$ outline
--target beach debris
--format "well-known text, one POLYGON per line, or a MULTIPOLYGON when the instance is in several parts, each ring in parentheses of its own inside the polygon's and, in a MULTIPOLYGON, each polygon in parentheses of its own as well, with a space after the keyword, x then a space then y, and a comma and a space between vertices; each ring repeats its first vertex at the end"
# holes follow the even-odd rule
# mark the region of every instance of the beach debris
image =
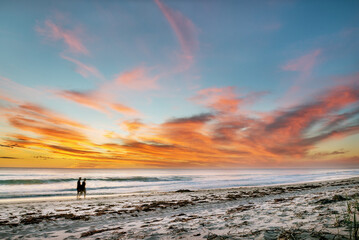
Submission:
MULTIPOLYGON (((101 233, 106 231, 110 231, 119 230, 123 228, 121 227, 115 227, 113 228, 107 228, 103 229, 93 230, 86 232, 85 232, 81 234, 81 238, 86 237, 88 237, 98 233, 101 233)), ((125 232, 119 232, 121 233, 116 233, 119 234, 125 234, 125 232)))
POLYGON ((308 229, 292 228, 288 229, 278 228, 274 228, 272 229, 268 229, 260 232, 256 239, 277 240, 293 240, 297 239, 320 240, 332 239, 341 240, 348 239, 346 237, 321 230, 322 231, 316 231, 313 229, 308 229))
POLYGON ((249 210, 254 208, 254 206, 252 205, 242 205, 244 206, 235 207, 237 208, 232 208, 226 211, 228 215, 229 214, 239 212, 241 212, 249 210))
POLYGON ((315 202, 318 204, 325 204, 334 203, 336 202, 348 200, 347 198, 340 195, 334 195, 331 199, 327 198, 326 198, 321 199, 315 202))
POLYGON ((192 190, 186 189, 180 189, 176 191, 174 191, 180 193, 193 192, 192 190))
POLYGON ((210 233, 208 234, 206 239, 209 240, 221 240, 227 239, 231 238, 227 236, 223 236, 212 233, 210 233))
POLYGON ((187 200, 180 200, 178 201, 168 201, 170 202, 163 201, 156 201, 149 203, 147 203, 140 205, 135 206, 134 212, 135 211, 139 211, 137 212, 143 211, 147 212, 151 211, 155 211, 157 207, 158 208, 164 209, 170 207, 176 208, 186 206, 190 204, 195 204, 191 201, 187 200))
POLYGON ((89 217, 85 215, 75 215, 71 213, 62 213, 64 214, 50 215, 31 216, 27 216, 21 219, 20 222, 22 224, 28 225, 29 224, 37 224, 45 220, 55 220, 59 218, 63 218, 73 220, 85 220, 85 221, 89 220, 89 217))
POLYGON ((278 198, 273 200, 273 202, 274 204, 279 203, 280 203, 293 200, 295 197, 289 197, 287 198, 278 198))

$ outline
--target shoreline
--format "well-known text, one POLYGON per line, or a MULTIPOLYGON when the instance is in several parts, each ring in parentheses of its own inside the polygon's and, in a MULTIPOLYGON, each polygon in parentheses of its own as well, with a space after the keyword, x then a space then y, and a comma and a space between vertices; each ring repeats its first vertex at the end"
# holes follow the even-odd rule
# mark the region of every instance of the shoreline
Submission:
MULTIPOLYGON (((283 187, 297 185, 302 185, 314 183, 327 183, 340 181, 344 180, 359 179, 359 177, 354 177, 350 177, 325 180, 319 180, 309 181, 290 183, 285 183, 265 185, 242 186, 236 187, 215 188, 197 189, 184 189, 193 192, 205 192, 209 191, 232 190, 239 190, 249 188, 258 188, 283 187)), ((72 201, 77 200, 75 190, 76 190, 74 187, 74 195, 68 196, 57 196, 35 197, 28 197, 8 198, 0 199, 0 205, 12 203, 27 203, 31 202, 32 203, 41 202, 64 201, 72 201)), ((180 189, 170 191, 141 191, 124 193, 106 194, 92 195, 87 193, 86 199, 105 199, 117 197, 121 197, 143 195, 148 195, 148 196, 156 194, 174 193, 180 189)), ((80 199, 83 200, 83 197, 80 199)))
POLYGON ((253 186, 249 187, 210 189, 187 192, 159 192, 131 194, 117 196, 94 198, 82 200, 71 200, 7 203, 1 203, 0 222, 0 239, 6 239, 22 238, 42 239, 134 239, 277 239, 281 236, 293 236, 297 239, 318 239, 322 236, 326 239, 348 239, 349 230, 345 218, 348 205, 359 200, 359 177, 352 178, 270 186, 253 186))

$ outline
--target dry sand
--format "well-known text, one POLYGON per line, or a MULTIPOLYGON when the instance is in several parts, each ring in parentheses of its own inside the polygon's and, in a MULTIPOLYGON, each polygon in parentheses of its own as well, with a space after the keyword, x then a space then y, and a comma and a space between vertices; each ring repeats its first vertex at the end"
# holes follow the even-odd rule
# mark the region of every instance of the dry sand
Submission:
POLYGON ((348 227, 344 222, 344 217, 347 210, 347 202, 355 201, 359 196, 359 177, 350 179, 288 185, 207 190, 188 192, 158 192, 142 194, 124 195, 77 200, 73 199, 49 201, 15 202, 0 203, 0 239, 128 239, 337 239, 349 239, 348 227))

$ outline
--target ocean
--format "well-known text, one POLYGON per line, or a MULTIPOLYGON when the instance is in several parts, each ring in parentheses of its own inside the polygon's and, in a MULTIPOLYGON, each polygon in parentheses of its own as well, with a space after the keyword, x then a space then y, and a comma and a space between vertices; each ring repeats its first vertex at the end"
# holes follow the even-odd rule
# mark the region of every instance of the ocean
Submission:
POLYGON ((76 196, 76 185, 79 177, 86 178, 87 195, 102 195, 159 191, 175 191, 181 189, 188 189, 192 190, 236 187, 245 186, 258 186, 267 185, 286 184, 348 178, 352 177, 359 176, 359 169, 245 169, 215 170, 159 169, 52 169, 7 168, 0 168, 0 199, 34 198, 68 196, 76 196))

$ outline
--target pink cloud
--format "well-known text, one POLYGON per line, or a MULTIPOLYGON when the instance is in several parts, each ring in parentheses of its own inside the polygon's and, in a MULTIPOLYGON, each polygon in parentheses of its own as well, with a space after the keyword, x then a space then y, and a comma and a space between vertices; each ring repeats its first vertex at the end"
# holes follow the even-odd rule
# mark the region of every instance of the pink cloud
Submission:
POLYGON ((317 57, 320 55, 321 51, 320 49, 316 49, 310 53, 300 57, 299 58, 290 60, 290 61, 283 66, 282 67, 283 70, 288 71, 297 71, 305 73, 307 73, 311 72, 311 71, 317 62, 317 57))
POLYGON ((188 61, 192 62, 193 58, 194 52, 198 46, 198 32, 194 24, 189 19, 182 15, 182 13, 178 11, 174 11, 165 5, 159 0, 154 0, 164 15, 171 26, 181 46, 184 55, 183 58, 188 61))
POLYGON ((126 87, 130 89, 137 90, 141 90, 156 89, 160 86, 157 85, 157 81, 159 78, 159 76, 149 77, 146 69, 142 67, 138 67, 130 71, 128 71, 118 75, 115 79, 115 83, 126 87))
POLYGON ((66 91, 61 91, 57 93, 57 95, 68 100, 72 101, 87 107, 90 108, 94 109, 101 112, 107 113, 107 111, 102 105, 99 101, 99 99, 94 92, 84 92, 74 91, 64 90, 66 91))
POLYGON ((305 84, 309 81, 314 67, 318 62, 317 58, 321 53, 321 49, 317 49, 307 54, 302 56, 298 58, 290 60, 286 64, 281 67, 282 70, 287 71, 294 71, 300 74, 294 79, 293 84, 280 100, 280 102, 284 103, 287 105, 295 104, 297 100, 294 99, 298 98, 302 98, 303 94, 299 94, 305 84))
POLYGON ((57 92, 57 95, 63 98, 77 103, 86 107, 91 108, 100 112, 104 113, 109 114, 109 108, 125 115, 130 115, 132 116, 140 114, 134 109, 119 103, 117 103, 111 99, 106 93, 98 91, 85 92, 73 91, 66 90, 64 91, 57 92))
POLYGON ((68 47, 71 52, 77 53, 81 53, 87 55, 89 54, 89 52, 78 37, 76 33, 76 32, 70 30, 64 29, 50 21, 51 20, 47 20, 46 19, 44 28, 36 27, 36 31, 48 38, 54 40, 62 40, 68 47))
POLYGON ((190 99, 198 103, 214 109, 221 112, 236 112, 238 108, 238 106, 241 102, 241 99, 237 97, 237 96, 234 90, 234 87, 226 87, 222 88, 211 88, 203 89, 197 92, 197 93, 198 94, 190 99))
POLYGON ((76 66, 76 72, 83 76, 83 77, 87 78, 91 76, 93 76, 99 79, 104 80, 104 78, 102 74, 94 67, 89 65, 87 65, 77 60, 64 55, 61 55, 62 58, 71 62, 75 64, 76 66))

